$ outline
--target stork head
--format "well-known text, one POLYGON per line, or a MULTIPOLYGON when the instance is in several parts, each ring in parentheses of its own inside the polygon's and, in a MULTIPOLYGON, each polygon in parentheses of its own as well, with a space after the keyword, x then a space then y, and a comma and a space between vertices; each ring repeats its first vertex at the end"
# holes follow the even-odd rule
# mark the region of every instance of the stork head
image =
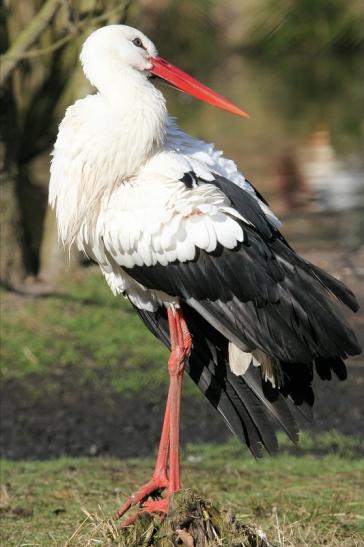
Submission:
POLYGON ((83 46, 80 57, 85 73, 90 82, 97 87, 98 78, 99 74, 107 70, 111 76, 125 71, 130 68, 145 74, 152 68, 151 59, 157 56, 157 51, 153 43, 141 32, 131 27, 123 25, 110 25, 101 28, 95 31, 88 37, 83 46))
POLYGON ((86 75, 90 82, 101 91, 113 85, 118 81, 128 86, 128 76, 142 77, 146 80, 153 76, 160 78, 179 90, 222 109, 238 115, 248 117, 246 113, 229 101, 167 61, 158 56, 156 47, 143 33, 131 27, 123 25, 109 25, 96 30, 88 37, 83 46, 80 58, 86 75))

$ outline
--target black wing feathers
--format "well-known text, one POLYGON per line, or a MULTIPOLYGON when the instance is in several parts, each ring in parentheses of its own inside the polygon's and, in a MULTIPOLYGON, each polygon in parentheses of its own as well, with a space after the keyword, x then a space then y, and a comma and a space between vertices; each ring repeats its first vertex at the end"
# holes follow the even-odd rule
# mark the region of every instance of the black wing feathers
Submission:
POLYGON ((222 329, 226 337, 245 350, 257 348, 281 360, 293 362, 311 362, 314 358, 336 356, 345 357, 361 351, 350 327, 344 319, 338 305, 329 297, 329 293, 314 273, 310 274, 306 265, 302 268, 299 260, 293 252, 289 262, 284 242, 277 239, 269 243, 264 242, 254 230, 245 226, 250 242, 248 246, 244 241, 232 250, 220 247, 213 253, 198 250, 194 260, 182 263, 176 261, 168 265, 138 266, 126 270, 131 276, 146 287, 163 291, 171 295, 180 297, 193 306, 218 329, 222 329))
MULTIPOLYGON (((212 183, 219 187, 231 201, 233 205, 239 213, 253 223, 260 235, 265 239, 273 236, 285 245, 280 249, 290 261, 293 257, 299 267, 308 272, 311 276, 315 275, 321 284, 354 312, 358 311, 359 306, 354 294, 341 282, 315 265, 305 260, 294 252, 282 235, 272 226, 262 213, 258 205, 259 204, 251 205, 252 198, 249 193, 244 191, 223 177, 216 175, 215 179, 212 183), (258 215, 261 221, 256 225, 253 219, 258 215), (249 215, 250 208, 254 211, 254 216, 249 215), (262 217, 264 220, 262 230, 262 217)), ((258 191, 249 183, 252 187, 257 197, 267 206, 268 204, 258 191)))
MULTIPOLYGON (((314 366, 321 379, 330 379, 333 371, 340 380, 347 376, 343 358, 360 353, 360 347, 350 327, 343 317, 335 297, 355 312, 359 307, 353 293, 339 281, 297 255, 265 215, 253 195, 223 177, 216 175, 214 181, 207 182, 220 188, 245 220, 241 224, 244 234, 244 241, 231 250, 219 245, 211 254, 197 248, 195 259, 185 262, 174 262, 167 265, 139 266, 124 269, 134 279, 149 289, 159 290, 179 298, 188 325, 193 336, 193 349, 188 366, 189 374, 240 440, 244 440, 255 455, 260 455, 261 445, 271 452, 275 451, 277 444, 269 418, 274 418, 293 440, 297 440, 297 428, 289 407, 290 402, 296 404, 304 416, 309 417, 314 399, 312 384, 314 366), (283 386, 276 388, 261 379, 260 370, 251 365, 243 377, 234 376, 228 365, 228 344, 229 340, 247 353, 258 349, 279 360, 284 379, 283 386)), ((165 309, 161 309, 154 313, 136 309, 140 316, 156 336, 169 346, 169 335, 165 309)), ((195 174, 186 174, 183 180, 189 188, 206 181, 199 180, 195 174)))
MULTIPOLYGON (((279 391, 272 388, 265 397, 263 393, 265 387, 258 370, 251 371, 244 378, 236 376, 231 372, 227 362, 228 350, 228 341, 208 323, 203 320, 189 305, 183 305, 183 312, 193 337, 193 350, 187 366, 188 373, 211 403, 221 414, 231 431, 239 438, 241 442, 245 442, 256 457, 261 456, 261 447, 265 447, 269 453, 274 453, 277 449, 277 442, 272 424, 270 420, 275 419, 287 433, 294 442, 297 440, 298 430, 291 412, 279 391)), ((167 319, 165 310, 161 308, 155 312, 149 312, 135 308, 139 315, 153 333, 169 348, 169 339, 167 319)))

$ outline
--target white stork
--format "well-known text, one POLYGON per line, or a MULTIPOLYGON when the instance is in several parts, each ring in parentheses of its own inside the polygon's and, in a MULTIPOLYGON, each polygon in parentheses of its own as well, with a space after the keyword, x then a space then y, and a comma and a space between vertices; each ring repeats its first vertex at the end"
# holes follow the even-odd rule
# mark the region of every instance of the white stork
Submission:
POLYGON ((294 405, 307 417, 314 400, 311 384, 314 371, 323 379, 330 379, 333 371, 341 380, 346 377, 345 357, 361 352, 353 332, 341 314, 338 300, 356 312, 358 307, 355 297, 342 283, 296 254, 279 232, 279 222, 262 197, 237 169, 236 165, 213 146, 184 133, 167 113, 164 96, 154 85, 153 78, 163 79, 179 90, 240 116, 246 115, 242 110, 158 56, 154 44, 141 32, 128 26, 112 25, 93 32, 84 43, 80 57, 86 77, 99 91, 76 102, 68 108, 60 127, 53 154, 49 193, 50 205, 56 209, 60 238, 67 245, 75 244, 98 264, 113 292, 127 297, 147 326, 171 351, 168 365, 170 384, 156 466, 152 478, 125 502, 117 514, 119 518, 134 504, 139 510, 125 522, 131 523, 141 511, 167 513, 170 495, 180 488, 179 455, 179 431, 181 388, 184 368, 222 416, 230 429, 258 457, 263 446, 271 453, 277 449, 277 443, 271 418, 275 419, 294 442, 298 437, 293 411, 294 405), (167 488, 166 497, 155 500, 148 497, 167 488))

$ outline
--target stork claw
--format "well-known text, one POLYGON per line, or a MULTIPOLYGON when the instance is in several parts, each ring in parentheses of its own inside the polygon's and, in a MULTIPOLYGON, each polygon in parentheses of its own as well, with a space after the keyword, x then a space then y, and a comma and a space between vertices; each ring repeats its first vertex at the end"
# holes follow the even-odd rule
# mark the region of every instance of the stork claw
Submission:
POLYGON ((115 518, 118 519, 122 517, 131 507, 139 504, 143 504, 143 508, 147 502, 146 500, 150 496, 158 496, 168 485, 168 480, 163 477, 153 477, 149 482, 139 488, 139 490, 130 496, 118 510, 116 513, 115 518))
POLYGON ((145 513, 153 513, 161 515, 162 522, 168 512, 169 506, 169 494, 167 497, 162 499, 145 501, 138 511, 135 512, 122 522, 122 528, 125 528, 134 524, 141 515, 145 513))

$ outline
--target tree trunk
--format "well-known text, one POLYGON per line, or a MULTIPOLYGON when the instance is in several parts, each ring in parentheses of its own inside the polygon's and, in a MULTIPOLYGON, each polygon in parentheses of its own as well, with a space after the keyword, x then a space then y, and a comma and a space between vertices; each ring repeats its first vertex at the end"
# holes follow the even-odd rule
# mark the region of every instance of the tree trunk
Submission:
POLYGON ((3 285, 10 288, 16 288, 24 280, 26 273, 25 260, 23 252, 23 235, 22 222, 17 193, 17 182, 18 174, 16 158, 17 154, 17 130, 14 124, 15 117, 15 108, 10 91, 6 87, 2 90, 0 99, 2 104, 0 120, 1 131, 0 136, 0 239, 1 243, 0 264, 0 280, 3 285))
MULTIPOLYGON (((2 171, 1 175, 0 206, 0 240, 1 244, 0 267, 0 278, 1 284, 9 288, 15 288, 20 285, 24 279, 26 272, 22 250, 21 223, 18 202, 16 194, 16 185, 15 174, 8 171, 1 165, 2 171)), ((0 155, 6 154, 4 143, 0 143, 0 155)), ((3 163, 2 157, 0 160, 3 163)))

